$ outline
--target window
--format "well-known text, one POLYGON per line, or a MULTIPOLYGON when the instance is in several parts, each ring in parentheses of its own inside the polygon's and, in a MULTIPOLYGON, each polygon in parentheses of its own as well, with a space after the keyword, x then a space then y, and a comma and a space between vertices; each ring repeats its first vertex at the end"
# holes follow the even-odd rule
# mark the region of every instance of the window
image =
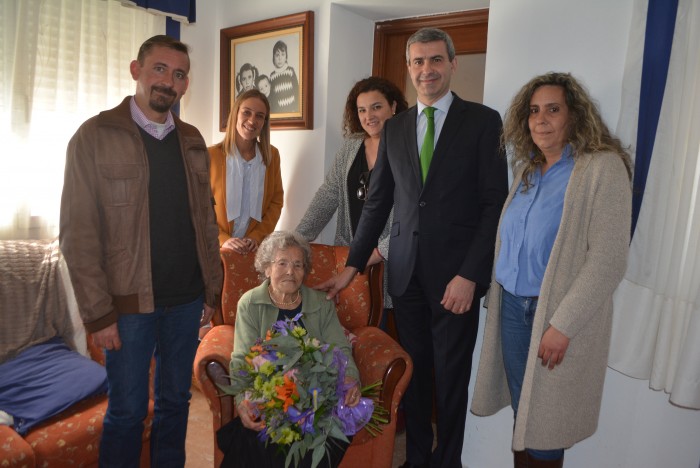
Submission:
POLYGON ((58 235, 58 220, 66 144, 82 122, 101 111, 116 106, 127 95, 133 94, 135 85, 129 71, 129 63, 136 57, 139 46, 146 38, 165 32, 165 18, 134 8, 126 7, 116 0, 3 0, 0 5, 0 133, 4 147, 0 154, 0 239, 35 238, 50 238, 58 235))

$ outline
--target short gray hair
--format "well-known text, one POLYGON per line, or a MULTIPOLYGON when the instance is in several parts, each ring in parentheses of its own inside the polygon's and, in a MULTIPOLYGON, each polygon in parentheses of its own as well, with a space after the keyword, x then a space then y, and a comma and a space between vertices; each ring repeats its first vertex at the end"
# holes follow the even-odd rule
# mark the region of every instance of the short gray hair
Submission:
POLYGON ((438 41, 443 41, 446 45, 448 56, 450 63, 454 60, 456 54, 454 44, 450 36, 443 30, 436 28, 422 28, 410 36, 406 44, 406 62, 409 63, 410 59, 409 49, 411 45, 417 42, 424 43, 438 41))
POLYGON ((275 255, 279 250, 284 250, 294 246, 301 250, 303 255, 304 271, 305 277, 311 270, 311 248, 309 242, 297 232, 291 231, 275 231, 265 238, 260 245, 255 256, 255 268, 263 277, 265 274, 265 270, 273 263, 275 255))

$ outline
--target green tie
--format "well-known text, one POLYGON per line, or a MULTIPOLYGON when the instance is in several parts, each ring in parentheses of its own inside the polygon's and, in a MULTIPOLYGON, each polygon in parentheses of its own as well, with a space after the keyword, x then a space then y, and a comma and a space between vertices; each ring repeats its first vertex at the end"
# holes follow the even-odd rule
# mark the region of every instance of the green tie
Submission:
POLYGON ((420 158, 422 177, 423 182, 425 182, 430 164, 433 156, 434 146, 434 134, 435 130, 434 123, 434 114, 435 108, 431 107, 426 107, 422 110, 427 119, 427 127, 426 132, 420 152, 420 158))

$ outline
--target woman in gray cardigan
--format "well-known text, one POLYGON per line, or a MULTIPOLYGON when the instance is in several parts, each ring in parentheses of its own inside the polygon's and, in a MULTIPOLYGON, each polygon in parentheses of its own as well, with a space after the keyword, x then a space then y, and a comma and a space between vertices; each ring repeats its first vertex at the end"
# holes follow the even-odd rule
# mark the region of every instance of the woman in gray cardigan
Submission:
POLYGON ((488 311, 483 345, 471 411, 478 415, 491 415, 510 403, 515 413, 513 444, 515 467, 562 467, 565 448, 591 435, 596 430, 607 362, 612 316, 612 294, 624 275, 630 235, 631 203, 631 164, 629 156, 603 122, 595 105, 585 90, 570 74, 550 73, 533 79, 520 90, 507 112, 503 132, 503 144, 513 155, 514 182, 502 213, 495 249, 494 275, 488 298, 488 311))
MULTIPOLYGON (((406 110, 408 106, 402 92, 391 82, 383 78, 371 77, 359 81, 353 86, 346 100, 343 123, 345 140, 336 155, 334 163, 314 197, 306 212, 296 229, 308 242, 315 239, 337 211, 335 245, 349 246, 352 240, 367 196, 372 170, 376 161, 379 142, 384 122, 395 114, 406 110)), ((392 218, 391 216, 367 265, 372 265, 388 258, 389 237, 392 218)), ((384 288, 384 306, 389 309, 391 305, 385 275, 384 288)))

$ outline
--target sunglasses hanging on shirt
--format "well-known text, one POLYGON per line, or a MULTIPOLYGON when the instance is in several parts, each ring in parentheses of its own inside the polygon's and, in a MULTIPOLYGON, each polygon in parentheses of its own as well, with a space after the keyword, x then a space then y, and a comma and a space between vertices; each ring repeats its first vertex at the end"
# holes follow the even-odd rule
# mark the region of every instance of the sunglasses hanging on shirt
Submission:
POLYGON ((366 201, 368 194, 368 188, 370 176, 371 175, 370 171, 366 171, 361 173, 359 179, 359 184, 361 185, 357 190, 356 194, 358 199, 362 201, 366 201))

